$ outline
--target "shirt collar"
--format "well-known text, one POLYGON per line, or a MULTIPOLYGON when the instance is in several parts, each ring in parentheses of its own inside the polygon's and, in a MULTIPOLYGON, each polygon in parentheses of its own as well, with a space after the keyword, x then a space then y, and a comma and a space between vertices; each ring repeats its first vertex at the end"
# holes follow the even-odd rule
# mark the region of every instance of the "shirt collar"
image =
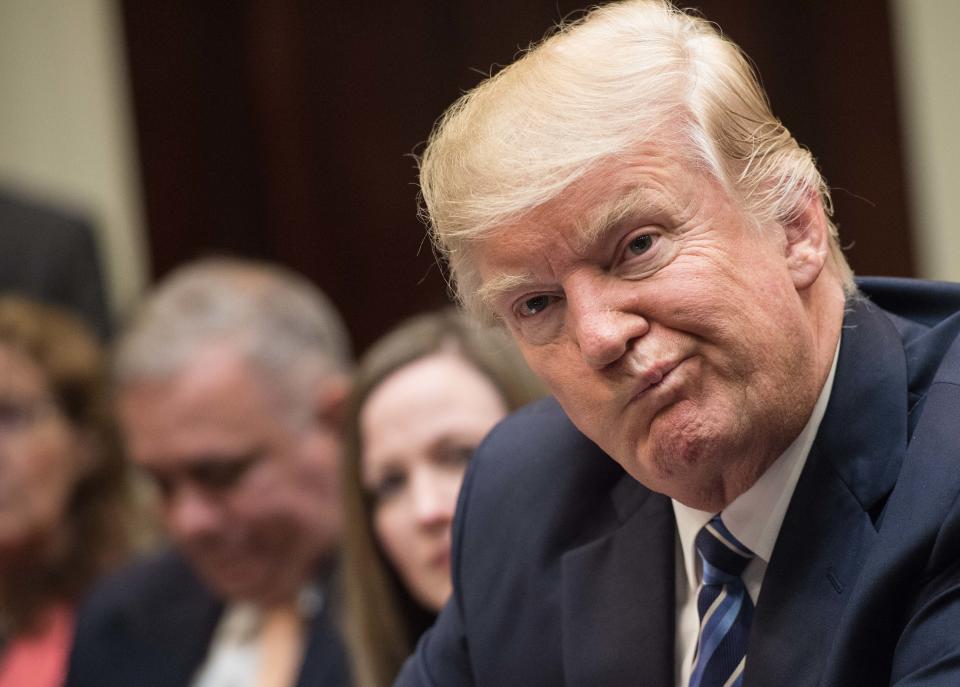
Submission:
MULTIPOLYGON (((224 641, 236 643, 244 643, 252 641, 260 631, 264 616, 264 610, 252 602, 244 601, 237 601, 227 605, 218 625, 217 634, 224 641)), ((294 605, 297 613, 301 618, 310 620, 322 611, 325 600, 323 589, 317 583, 312 583, 305 586, 299 591, 294 605)))
MULTIPOLYGON (((733 535, 765 563, 769 561, 788 506, 812 446, 829 401, 837 364, 839 348, 838 342, 831 368, 812 413, 801 433, 748 490, 739 496, 722 511, 723 522, 733 535)), ((695 539, 698 532, 716 514, 691 508, 672 499, 686 575, 690 585, 696 587, 698 583, 697 562, 695 539)))

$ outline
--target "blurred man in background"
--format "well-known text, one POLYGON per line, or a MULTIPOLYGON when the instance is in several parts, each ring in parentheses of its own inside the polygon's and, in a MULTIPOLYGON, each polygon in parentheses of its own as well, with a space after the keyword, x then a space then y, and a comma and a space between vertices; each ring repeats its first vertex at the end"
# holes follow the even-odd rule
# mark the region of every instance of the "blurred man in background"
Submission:
POLYGON ((341 444, 340 422, 350 366, 348 338, 339 315, 325 297, 300 277, 278 267, 221 258, 186 266, 168 277, 147 300, 141 313, 120 339, 115 365, 116 405, 130 457, 156 483, 172 549, 105 582, 81 611, 68 685, 170 687, 333 685, 348 684, 336 623, 330 576, 340 536, 339 467, 341 444))

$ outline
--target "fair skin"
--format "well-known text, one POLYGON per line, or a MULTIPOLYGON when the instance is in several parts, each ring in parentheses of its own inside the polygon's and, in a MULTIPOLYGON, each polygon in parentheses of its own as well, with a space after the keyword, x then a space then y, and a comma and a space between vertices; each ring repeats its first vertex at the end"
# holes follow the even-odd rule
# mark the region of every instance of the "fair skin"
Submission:
POLYGON ((494 385, 480 372, 456 353, 444 352, 421 358, 390 374, 368 397, 360 414, 363 483, 374 499, 374 530, 383 551, 414 598, 428 610, 438 612, 451 594, 450 563, 451 524, 458 494, 468 460, 487 432, 508 412, 504 401, 494 385))
POLYGON ((153 477, 160 489, 165 525, 173 541, 212 590, 228 600, 245 600, 264 605, 290 602, 334 552, 340 535, 339 478, 340 439, 338 422, 346 384, 331 376, 318 391, 309 421, 296 424, 277 410, 280 404, 263 374, 226 342, 202 348, 172 377, 127 384, 118 394, 118 412, 131 459, 153 477))
POLYGON ((749 488, 799 433, 809 417, 827 375, 839 337, 844 299, 841 285, 829 257, 826 221, 818 199, 812 193, 803 212, 789 224, 756 227, 716 180, 684 159, 678 147, 644 144, 615 160, 605 161, 554 200, 497 229, 471 251, 482 278, 481 297, 512 332, 532 369, 543 378, 573 422, 638 481, 691 507, 716 513, 749 488))
POLYGON ((70 496, 76 483, 90 466, 89 442, 67 421, 54 404, 43 371, 28 358, 7 346, 0 345, 0 558, 14 556, 26 548, 53 544, 66 512, 70 496))

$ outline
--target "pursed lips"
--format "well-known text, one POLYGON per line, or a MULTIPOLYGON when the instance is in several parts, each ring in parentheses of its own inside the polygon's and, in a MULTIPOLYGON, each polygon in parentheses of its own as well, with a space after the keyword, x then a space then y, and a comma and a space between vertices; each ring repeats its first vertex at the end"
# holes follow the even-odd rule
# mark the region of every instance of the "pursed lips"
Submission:
POLYGON ((642 397, 652 388, 657 386, 674 370, 682 363, 684 359, 658 361, 635 372, 634 377, 639 382, 633 392, 630 402, 636 401, 642 397))

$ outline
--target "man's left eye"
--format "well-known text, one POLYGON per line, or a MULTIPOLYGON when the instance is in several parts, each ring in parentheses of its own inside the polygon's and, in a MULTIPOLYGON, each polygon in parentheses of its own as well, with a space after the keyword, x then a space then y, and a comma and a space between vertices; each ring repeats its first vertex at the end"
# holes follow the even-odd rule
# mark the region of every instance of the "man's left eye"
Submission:
POLYGON ((642 234, 635 237, 628 243, 627 248, 633 255, 640 255, 647 252, 652 247, 654 240, 653 234, 642 234))
POLYGON ((552 300, 550 296, 541 294, 526 299, 521 302, 517 308, 518 312, 521 317, 531 317, 541 312, 551 304, 552 300))

